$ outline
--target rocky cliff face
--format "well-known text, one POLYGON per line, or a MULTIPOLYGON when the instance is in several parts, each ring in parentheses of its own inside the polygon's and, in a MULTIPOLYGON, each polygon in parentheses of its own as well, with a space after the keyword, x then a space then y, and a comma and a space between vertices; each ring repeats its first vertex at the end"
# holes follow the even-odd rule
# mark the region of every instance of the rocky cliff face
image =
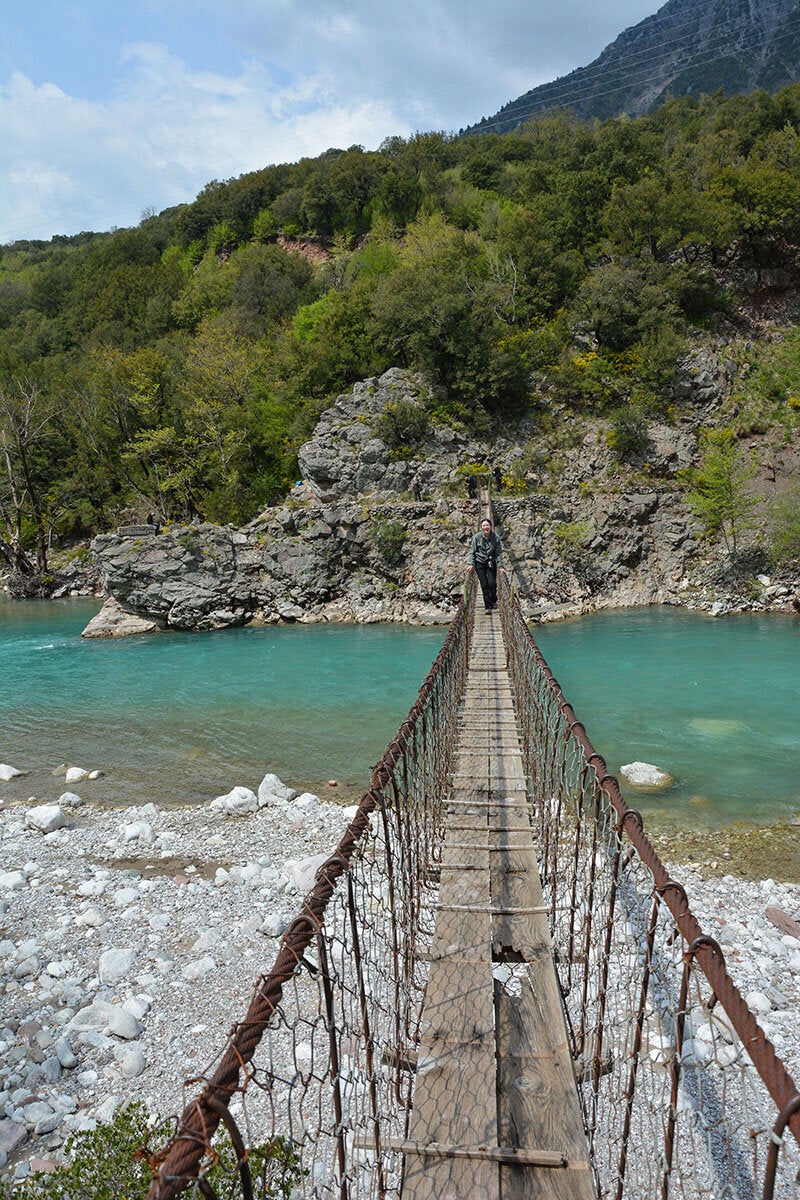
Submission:
MULTIPOLYGON (((425 417, 427 396, 424 382, 398 369, 358 385, 323 414, 312 438, 298 454, 303 481, 281 505, 267 510, 243 530, 201 524, 99 536, 92 544, 95 562, 113 602, 87 630, 88 635, 109 636, 132 632, 141 619, 147 628, 212 629, 255 622, 378 621, 443 622, 449 620, 463 584, 469 541, 481 513, 477 502, 467 497, 466 476, 478 464, 500 466, 506 487, 493 498, 493 513, 503 540, 509 572, 529 614, 546 618, 603 607, 661 602, 697 605, 721 611, 755 601, 738 593, 715 560, 703 556, 695 522, 683 499, 677 475, 694 460, 697 426, 713 408, 729 381, 726 365, 701 354, 675 384, 675 396, 689 414, 677 426, 651 425, 646 464, 623 471, 613 461, 602 426, 588 429, 580 443, 563 452, 556 472, 543 464, 535 425, 515 430, 491 442, 472 439, 461 428, 425 417), (392 449, 392 431, 400 417, 417 431, 412 444, 392 449), (420 499, 412 495, 415 476, 421 487, 420 499)), ((794 591, 790 586, 754 600, 761 605, 786 605, 794 591)))

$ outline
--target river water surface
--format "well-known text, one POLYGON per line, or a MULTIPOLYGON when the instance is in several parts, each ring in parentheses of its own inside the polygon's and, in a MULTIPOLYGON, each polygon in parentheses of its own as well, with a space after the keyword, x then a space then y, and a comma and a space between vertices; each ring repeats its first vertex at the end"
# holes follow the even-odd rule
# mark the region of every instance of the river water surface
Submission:
MULTIPOLYGON (((370 772, 407 711, 444 638, 445 630, 395 626, 300 626, 234 629, 215 633, 158 635, 120 640, 82 640, 78 634, 100 605, 96 599, 49 602, 0 602, 0 760, 31 772, 24 780, 0 785, 2 797, 55 800, 65 784, 51 772, 63 762, 104 770, 105 779, 84 786, 85 797, 123 802, 201 803, 237 785, 256 786, 267 770, 293 784, 320 788, 329 777, 339 780, 341 794, 359 795, 369 784, 370 772)), ((615 773, 622 763, 639 760, 655 763, 676 776, 676 784, 662 795, 627 794, 650 823, 666 817, 707 831, 737 821, 766 825, 791 821, 800 811, 800 622, 779 616, 740 616, 714 620, 666 607, 602 613, 560 624, 534 627, 535 637, 598 750, 615 773)))
POLYGON ((574 621, 535 627, 535 639, 598 751, 615 774, 623 763, 640 760, 660 766, 677 778, 673 788, 650 795, 624 788, 628 802, 640 809, 648 821, 667 815, 691 827, 718 828, 734 820, 766 825, 790 820, 800 814, 800 620, 782 615, 741 614, 716 619, 666 606, 598 613, 574 621))
POLYGON ((105 771, 105 779, 82 785, 84 797, 138 804, 148 799, 161 803, 203 802, 240 784, 254 788, 268 770, 292 785, 318 786, 332 778, 359 795, 368 787, 372 769, 416 697, 419 686, 444 640, 445 630, 399 626, 329 626, 251 627, 199 634, 171 633, 116 640, 81 640, 80 632, 99 607, 98 601, 71 600, 51 602, 0 602, 0 760, 32 773, 11 785, 0 783, 3 793, 54 799, 65 786, 50 773, 63 762, 105 771))

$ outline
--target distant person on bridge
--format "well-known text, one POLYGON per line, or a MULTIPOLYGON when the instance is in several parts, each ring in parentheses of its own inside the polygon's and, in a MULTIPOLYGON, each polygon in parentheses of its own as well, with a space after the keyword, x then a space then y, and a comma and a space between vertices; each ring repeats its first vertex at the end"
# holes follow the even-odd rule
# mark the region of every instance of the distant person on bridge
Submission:
POLYGON ((470 549, 467 571, 474 568, 480 582, 486 613, 490 613, 497 606, 497 571, 502 569, 502 547, 500 539, 493 529, 491 521, 486 517, 481 523, 480 531, 473 536, 470 549))

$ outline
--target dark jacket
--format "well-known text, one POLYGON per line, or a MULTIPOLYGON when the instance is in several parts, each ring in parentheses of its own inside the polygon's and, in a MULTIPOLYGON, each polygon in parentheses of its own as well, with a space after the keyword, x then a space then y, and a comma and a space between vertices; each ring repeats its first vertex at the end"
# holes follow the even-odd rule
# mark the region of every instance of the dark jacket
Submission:
POLYGON ((469 565, 473 566, 478 565, 484 566, 492 564, 499 568, 502 564, 502 546, 498 535, 492 530, 487 540, 481 530, 473 536, 469 554, 469 565))

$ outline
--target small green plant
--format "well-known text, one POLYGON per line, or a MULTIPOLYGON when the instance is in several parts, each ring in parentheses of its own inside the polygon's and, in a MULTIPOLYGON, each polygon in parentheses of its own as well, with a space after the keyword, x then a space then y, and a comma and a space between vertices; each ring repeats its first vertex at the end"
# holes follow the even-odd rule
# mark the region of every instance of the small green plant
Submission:
POLYGON ((388 566, 397 566, 402 561, 407 533, 399 521, 388 519, 377 518, 372 525, 371 536, 373 544, 378 553, 388 566))
MULTIPOLYGON (((112 1122, 100 1125, 95 1130, 78 1133, 64 1147, 71 1161, 51 1172, 37 1172, 12 1189, 0 1180, 0 1200, 146 1200, 153 1176, 147 1159, 156 1147, 163 1146, 173 1131, 172 1122, 162 1119, 151 1122, 143 1104, 134 1102, 118 1110, 112 1122)), ((290 1198, 294 1186, 305 1177, 297 1151, 285 1138, 277 1137, 249 1149, 248 1164, 257 1199, 290 1198)), ((234 1200, 242 1195, 236 1156, 226 1143, 219 1150, 214 1165, 205 1175, 218 1200, 234 1200)))
POLYGON ((607 437, 608 444, 618 461, 626 461, 646 454, 649 447, 648 424, 644 413, 638 408, 632 405, 617 407, 610 415, 610 426, 607 437))
POLYGON ((557 526, 554 532, 554 539, 559 553, 564 560, 571 562, 577 559, 585 548, 592 534, 592 526, 587 522, 563 522, 557 526))
POLYGON ((181 547, 190 553, 196 552, 199 542, 199 536, 196 530, 191 527, 188 527, 180 533, 176 535, 175 539, 181 547))
POLYGON ((800 560, 800 487, 796 487, 790 492, 773 502, 769 516, 769 528, 770 538, 768 550, 771 561, 778 566, 800 560))
POLYGON ((397 400, 390 401, 375 422, 374 433, 389 449, 397 457, 409 456, 426 440, 430 426, 430 421, 427 411, 416 401, 400 396, 397 400))

